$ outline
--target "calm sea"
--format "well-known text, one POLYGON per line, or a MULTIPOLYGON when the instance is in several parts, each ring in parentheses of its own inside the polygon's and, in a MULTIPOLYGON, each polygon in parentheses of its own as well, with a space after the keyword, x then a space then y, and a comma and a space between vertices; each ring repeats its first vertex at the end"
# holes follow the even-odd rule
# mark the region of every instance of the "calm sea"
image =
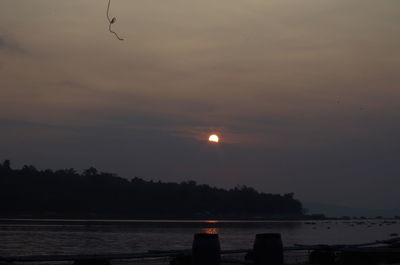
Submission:
POLYGON ((290 246, 296 243, 307 244, 342 244, 366 242, 390 238, 396 233, 400 233, 400 221, 384 220, 348 221, 343 220, 335 221, 235 221, 181 221, 167 220, 163 221, 147 220, 108 220, 104 221, 72 220, 0 220, 0 256, 55 254, 95 254, 144 252, 150 250, 162 250, 187 249, 191 247, 194 232, 219 233, 222 250, 232 249, 251 248, 256 234, 272 232, 282 234, 282 239, 285 246, 290 246))

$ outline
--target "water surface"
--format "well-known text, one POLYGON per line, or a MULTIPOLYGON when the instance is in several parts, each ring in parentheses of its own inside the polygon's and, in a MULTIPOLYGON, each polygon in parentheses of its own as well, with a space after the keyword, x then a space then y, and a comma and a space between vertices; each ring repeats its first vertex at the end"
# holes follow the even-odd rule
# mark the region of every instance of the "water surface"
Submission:
POLYGON ((390 220, 376 220, 354 221, 340 220, 336 221, 219 221, 211 220, 207 221, 151 220, 9 220, 1 219, 0 224, 0 256, 55 254, 93 254, 139 252, 145 252, 151 250, 187 249, 191 247, 194 232, 219 233, 222 249, 234 249, 251 248, 256 233, 281 233, 284 246, 290 246, 295 243, 308 244, 344 244, 365 242, 391 238, 390 234, 400 233, 400 221, 390 220))

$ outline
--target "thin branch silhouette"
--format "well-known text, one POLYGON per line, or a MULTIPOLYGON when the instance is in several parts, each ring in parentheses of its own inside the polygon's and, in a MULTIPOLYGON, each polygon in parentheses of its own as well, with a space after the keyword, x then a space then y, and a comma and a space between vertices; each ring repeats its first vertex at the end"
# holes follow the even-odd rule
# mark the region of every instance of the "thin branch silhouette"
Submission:
POLYGON ((123 41, 124 39, 120 37, 119 36, 116 32, 112 30, 112 23, 113 25, 116 21, 116 17, 114 17, 111 19, 109 15, 109 12, 111 0, 108 0, 107 12, 106 15, 109 22, 109 31, 115 35, 118 40, 123 41))

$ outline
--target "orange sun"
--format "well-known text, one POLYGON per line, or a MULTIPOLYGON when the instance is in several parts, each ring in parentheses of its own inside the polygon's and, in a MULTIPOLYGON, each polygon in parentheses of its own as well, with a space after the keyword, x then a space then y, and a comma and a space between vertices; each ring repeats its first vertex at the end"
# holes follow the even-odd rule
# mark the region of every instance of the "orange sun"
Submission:
POLYGON ((209 136, 208 140, 209 142, 218 143, 219 141, 219 137, 215 134, 213 134, 209 136))

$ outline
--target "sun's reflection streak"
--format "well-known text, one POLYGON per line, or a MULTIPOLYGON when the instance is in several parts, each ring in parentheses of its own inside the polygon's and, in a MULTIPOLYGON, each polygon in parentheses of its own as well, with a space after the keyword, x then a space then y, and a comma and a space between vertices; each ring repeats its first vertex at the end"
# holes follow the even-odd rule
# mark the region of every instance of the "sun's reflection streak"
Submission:
POLYGON ((215 228, 204 228, 202 229, 202 233, 211 234, 218 234, 219 232, 219 228, 213 227, 215 228))

